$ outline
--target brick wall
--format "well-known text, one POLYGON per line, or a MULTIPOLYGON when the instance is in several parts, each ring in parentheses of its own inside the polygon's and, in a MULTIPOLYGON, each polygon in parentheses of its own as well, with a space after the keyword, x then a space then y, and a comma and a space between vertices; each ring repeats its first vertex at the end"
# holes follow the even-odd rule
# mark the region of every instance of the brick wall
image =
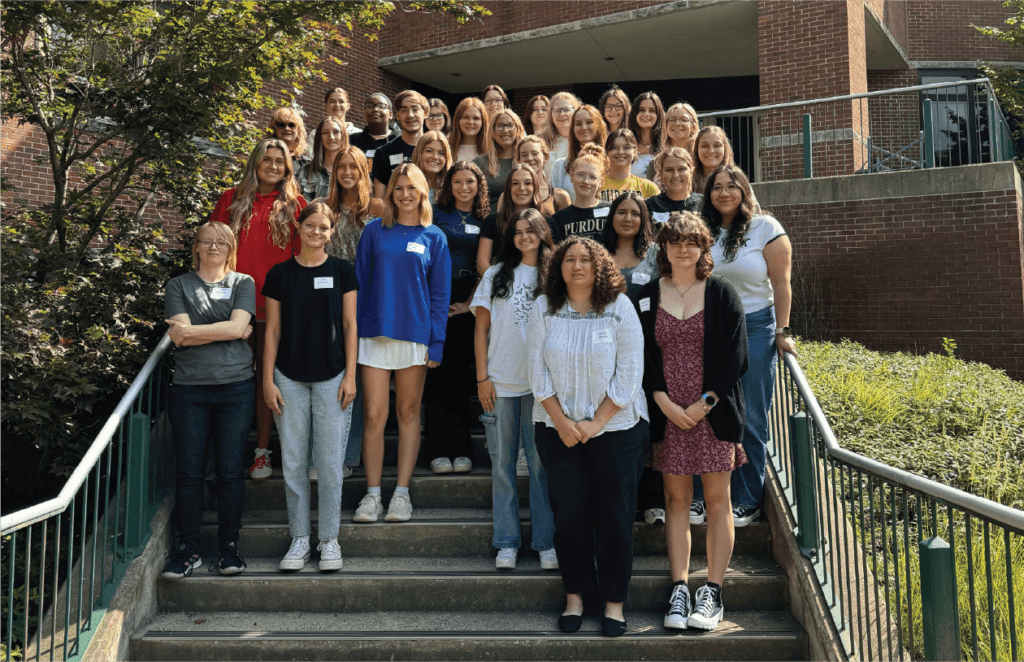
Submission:
POLYGON ((974 61, 979 59, 989 61, 1024 62, 1024 49, 1012 47, 993 38, 982 35, 969 24, 1006 28, 1004 21, 1014 13, 1013 8, 1002 7, 1002 2, 997 0, 935 1, 907 0, 907 20, 909 28, 909 42, 908 57, 912 60, 935 61, 974 61))
POLYGON ((906 53, 909 43, 909 36, 907 18, 907 3, 903 0, 866 0, 867 5, 873 13, 888 30, 900 47, 906 53))

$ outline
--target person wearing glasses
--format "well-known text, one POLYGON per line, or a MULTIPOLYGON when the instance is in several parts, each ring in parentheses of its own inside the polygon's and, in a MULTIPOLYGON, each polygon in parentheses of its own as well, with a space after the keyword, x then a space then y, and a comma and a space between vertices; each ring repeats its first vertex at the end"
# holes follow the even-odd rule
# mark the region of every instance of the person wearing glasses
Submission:
POLYGON ((383 198, 393 170, 397 166, 409 161, 423 132, 423 121, 429 109, 426 97, 413 90, 405 90, 395 96, 396 115, 401 131, 400 135, 376 151, 371 173, 375 197, 383 198))
POLYGON ((559 92, 551 97, 549 139, 547 139, 550 152, 550 158, 545 167, 545 175, 549 182, 552 181, 552 174, 555 162, 568 156, 573 113, 582 105, 582 101, 570 92, 559 92))
POLYGON ((488 119, 493 118, 494 113, 503 110, 512 108, 509 100, 502 88, 496 85, 490 85, 485 87, 480 97, 487 111, 488 119))
POLYGON ((556 231, 556 241, 559 242, 570 236, 577 235, 600 241, 609 217, 609 204, 601 200, 599 196, 607 171, 607 158, 602 147, 594 144, 586 144, 572 165, 571 178, 575 185, 576 198, 571 205, 555 213, 551 219, 556 231))
POLYGON ((424 131, 436 131, 447 137, 451 130, 452 123, 448 108, 444 101, 438 98, 430 98, 428 102, 430 108, 424 123, 424 131))
MULTIPOLYGON (((349 143, 363 152, 372 169, 373 161, 377 149, 381 148, 395 137, 391 129, 392 118, 393 114, 391 101, 385 94, 377 92, 369 96, 364 104, 365 128, 358 134, 351 136, 349 143)), ((373 192, 371 180, 370 185, 373 192)))
POLYGON ((621 128, 627 128, 628 118, 631 111, 631 105, 627 95, 616 85, 612 85, 601 97, 597 106, 606 122, 609 134, 621 128))
POLYGON ((553 186, 564 189, 569 195, 571 199, 575 199, 574 181, 571 176, 571 170, 583 146, 589 143, 602 147, 602 152, 607 139, 607 128, 603 119, 597 109, 590 105, 584 105, 572 114, 572 131, 570 135, 568 155, 563 159, 557 160, 552 168, 551 177, 551 182, 553 186))
POLYGON ((694 171, 694 160, 691 152, 680 147, 670 147, 659 153, 652 163, 656 174, 656 181, 664 188, 662 192, 645 200, 655 223, 660 224, 667 222, 671 212, 699 212, 703 199, 702 195, 694 191, 691 183, 694 171))
POLYGON ((296 177, 301 192, 307 200, 312 200, 329 195, 333 167, 335 159, 340 152, 348 143, 348 137, 340 123, 334 117, 327 117, 321 121, 314 132, 313 145, 313 157, 311 161, 298 168, 296 177))
POLYGON ((485 154, 490 143, 490 133, 486 109, 483 103, 476 97, 469 97, 462 100, 456 108, 452 121, 452 130, 448 137, 455 161, 471 161, 481 154, 485 154))
POLYGON ((288 147, 295 170, 311 160, 306 154, 308 148, 307 133, 303 119, 295 109, 288 107, 280 107, 273 112, 267 126, 267 135, 275 138, 285 143, 288 147))
POLYGON ((216 458, 218 527, 217 538, 218 555, 212 565, 223 575, 242 573, 246 565, 237 548, 244 505, 246 443, 256 403, 256 387, 253 369, 253 353, 245 339, 253 332, 250 323, 256 311, 256 291, 252 277, 236 271, 237 243, 234 233, 224 223, 208 222, 197 230, 193 253, 193 271, 170 280, 166 286, 165 309, 169 336, 177 348, 172 382, 167 396, 176 457, 175 512, 178 542, 161 575, 167 578, 184 578, 203 565, 199 551, 207 451, 212 444, 216 458))
POLYGON ((490 205, 492 209, 498 209, 498 201, 513 163, 515 146, 524 135, 523 128, 517 115, 510 110, 504 109, 491 113, 490 126, 491 142, 485 155, 478 156, 473 161, 484 173, 490 197, 490 205))
POLYGON ((534 135, 527 135, 518 144, 515 149, 514 163, 520 163, 531 166, 537 174, 537 186, 540 199, 540 210, 546 217, 550 217, 557 211, 563 209, 571 204, 568 193, 561 189, 557 189, 550 185, 546 175, 550 162, 548 145, 541 137, 534 135))
MULTIPOLYGON (((350 137, 362 131, 346 120, 347 113, 350 109, 350 104, 347 93, 342 87, 332 87, 325 92, 324 100, 326 116, 336 119, 346 134, 350 137)), ((313 149, 315 143, 316 129, 308 136, 309 148, 306 155, 311 158, 314 156, 313 149)))
POLYGON ((656 195, 661 191, 655 183, 631 173, 631 167, 637 159, 637 141, 630 129, 618 129, 609 134, 604 146, 610 161, 609 171, 600 194, 602 200, 610 202, 626 191, 638 191, 644 198, 656 195))
POLYGON ((638 159, 631 168, 632 173, 651 180, 655 175, 649 168, 652 160, 661 149, 664 109, 660 98, 656 93, 649 91, 637 96, 632 105, 628 120, 627 126, 633 133, 637 140, 638 159))
POLYGON ((427 429, 427 456, 432 458, 429 469, 438 474, 468 472, 472 470, 473 447, 469 431, 473 422, 469 404, 473 391, 472 374, 467 370, 473 363, 473 345, 474 319, 469 308, 478 279, 476 264, 481 228, 491 209, 484 172, 472 162, 458 161, 450 168, 438 193, 433 211, 433 224, 444 233, 451 259, 450 297, 443 350, 444 362, 428 374, 424 399, 427 429))
POLYGON ((674 146, 689 150, 693 153, 696 137, 699 130, 699 124, 696 112, 690 104, 684 103, 676 103, 666 111, 663 129, 661 149, 674 146))

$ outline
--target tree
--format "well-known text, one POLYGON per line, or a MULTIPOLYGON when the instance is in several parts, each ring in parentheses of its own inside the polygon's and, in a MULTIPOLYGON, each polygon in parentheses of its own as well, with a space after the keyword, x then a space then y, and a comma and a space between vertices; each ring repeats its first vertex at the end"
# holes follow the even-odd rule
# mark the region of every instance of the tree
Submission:
MULTIPOLYGON (((990 79, 1001 107, 1010 119, 1014 137, 1019 140, 1024 138, 1024 74, 1013 67, 1000 67, 989 63, 981 67, 982 72, 990 79)), ((1024 47, 1024 0, 1009 0, 1003 3, 1004 7, 1016 9, 1014 15, 1006 19, 1005 28, 971 25, 979 32, 1015 47, 1024 47)), ((1024 177, 1024 162, 1017 158, 1017 166, 1024 177)))

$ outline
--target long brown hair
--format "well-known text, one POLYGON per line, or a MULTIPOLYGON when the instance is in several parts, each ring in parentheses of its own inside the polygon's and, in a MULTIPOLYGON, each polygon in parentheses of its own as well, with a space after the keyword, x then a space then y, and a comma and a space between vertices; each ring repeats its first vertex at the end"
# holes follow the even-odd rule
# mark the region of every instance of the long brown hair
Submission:
POLYGON ((637 96, 633 103, 628 117, 627 126, 634 134, 639 142, 643 132, 636 119, 639 113, 641 102, 648 100, 652 102, 655 108, 656 116, 655 123, 650 130, 651 143, 649 147, 652 153, 656 153, 661 150, 662 136, 662 131, 665 113, 660 97, 654 91, 648 91, 637 96))
POLYGON ((541 206, 540 191, 540 176, 532 167, 524 163, 516 163, 512 167, 506 180, 502 195, 502 205, 497 211, 495 224, 498 232, 503 235, 512 217, 518 213, 511 198, 511 193, 514 173, 521 171, 528 173, 533 181, 534 191, 533 197, 528 207, 540 211, 541 206))
POLYGON ((506 108, 497 112, 489 119, 491 138, 487 151, 488 161, 488 172, 492 177, 497 176, 500 170, 500 155, 498 149, 496 132, 494 128, 499 118, 503 116, 508 116, 512 121, 515 126, 515 138, 512 145, 513 157, 516 144, 525 135, 522 123, 519 118, 511 109, 506 108))
POLYGON ((348 135, 345 128, 340 121, 331 116, 327 116, 316 126, 313 150, 313 156, 309 168, 309 172, 315 174, 325 165, 324 161, 326 157, 326 150, 323 144, 323 136, 325 132, 325 127, 328 122, 332 122, 338 125, 341 130, 343 138, 343 147, 347 147, 349 143, 348 135))
POLYGON ((475 97, 467 97, 460 102, 452 116, 452 128, 448 138, 450 146, 456 155, 465 140, 460 123, 462 117, 471 106, 479 111, 481 118, 481 127, 475 139, 475 147, 478 154, 485 154, 490 143, 490 125, 486 108, 481 100, 475 97))
POLYGON ((345 191, 338 179, 338 165, 343 157, 347 155, 351 156, 355 162, 358 173, 356 188, 356 197, 355 204, 351 208, 354 213, 348 215, 349 221, 354 227, 361 229, 365 226, 365 219, 368 215, 370 199, 369 178, 369 169, 367 160, 361 149, 351 145, 346 145, 336 156, 333 166, 330 184, 330 191, 327 202, 331 210, 342 217, 341 208, 344 204, 345 191))
POLYGON ((268 149, 278 149, 284 154, 286 167, 282 178, 275 186, 278 196, 273 204, 268 220, 271 232, 270 238, 273 244, 283 249, 288 247, 292 237, 300 193, 294 177, 294 170, 290 152, 286 143, 275 138, 269 138, 259 142, 250 155, 243 172, 242 180, 235 189, 234 199, 228 209, 231 229, 239 239, 242 232, 248 230, 259 188, 258 167, 268 149))
POLYGON ((704 190, 705 201, 702 210, 703 217, 713 238, 717 240, 723 230, 722 225, 723 219, 721 214, 712 202, 711 192, 717 177, 720 173, 727 173, 733 183, 737 184, 741 189, 743 198, 730 227, 723 243, 725 263, 735 259, 739 248, 743 244, 746 233, 750 226, 753 216, 762 212, 761 208, 753 203, 753 192, 748 178, 741 168, 735 165, 721 165, 709 177, 704 190))
POLYGON ((551 103, 549 98, 544 95, 536 95, 528 101, 521 119, 526 134, 540 136, 547 144, 552 138, 551 134, 550 113, 551 103), (542 102, 548 105, 549 121, 540 127, 534 126, 531 118, 535 108, 535 105, 542 102))
POLYGON ((568 298, 567 286, 561 272, 561 265, 569 249, 581 243, 589 252, 594 265, 595 280, 591 296, 591 304, 595 312, 602 313, 606 305, 615 301, 619 294, 626 291, 625 280, 607 249, 595 240, 577 235, 570 235, 557 246, 547 262, 545 270, 544 293, 548 298, 548 313, 555 313, 565 304, 568 298))
POLYGON ((570 173, 572 165, 578 157, 583 146, 576 136, 574 128, 575 126, 575 117, 581 112, 587 112, 591 117, 594 123, 595 130, 595 134, 594 138, 591 142, 596 145, 603 146, 607 138, 607 127, 599 111, 593 106, 586 104, 577 109, 572 115, 570 127, 569 144, 569 149, 565 167, 566 173, 570 173))

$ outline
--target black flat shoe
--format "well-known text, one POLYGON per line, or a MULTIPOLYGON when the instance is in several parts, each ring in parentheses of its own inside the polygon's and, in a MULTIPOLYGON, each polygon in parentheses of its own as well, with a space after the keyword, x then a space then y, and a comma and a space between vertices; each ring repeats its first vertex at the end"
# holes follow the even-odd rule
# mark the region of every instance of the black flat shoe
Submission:
POLYGON ((608 617, 603 617, 602 624, 602 629, 604 636, 613 637, 617 637, 623 635, 627 629, 627 624, 625 621, 621 621, 608 617))
POLYGON ((582 615, 560 615, 558 619, 558 627, 564 632, 571 633, 579 630, 583 621, 582 615))

